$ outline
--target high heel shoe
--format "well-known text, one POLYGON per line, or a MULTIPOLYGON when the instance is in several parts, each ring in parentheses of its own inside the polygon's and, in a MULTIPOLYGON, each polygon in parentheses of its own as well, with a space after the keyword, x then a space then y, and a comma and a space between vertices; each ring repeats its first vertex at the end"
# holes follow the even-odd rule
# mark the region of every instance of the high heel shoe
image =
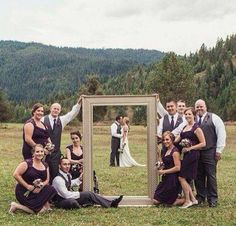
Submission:
POLYGON ((194 203, 190 201, 188 204, 185 204, 180 207, 179 208, 183 209, 191 207, 193 204, 194 203))
POLYGON ((198 200, 197 199, 193 201, 192 200, 192 205, 198 205, 198 200))

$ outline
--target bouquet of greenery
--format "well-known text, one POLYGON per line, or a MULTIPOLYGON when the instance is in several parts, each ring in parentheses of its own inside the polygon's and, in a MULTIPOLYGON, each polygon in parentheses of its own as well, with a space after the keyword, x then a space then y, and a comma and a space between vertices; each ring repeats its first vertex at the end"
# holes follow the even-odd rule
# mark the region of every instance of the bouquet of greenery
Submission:
POLYGON ((25 195, 23 196, 28 197, 30 193, 34 191, 36 188, 40 188, 40 190, 43 186, 43 183, 41 179, 36 179, 33 181, 33 185, 34 187, 32 191, 28 190, 23 194, 25 195))
POLYGON ((48 151, 48 154, 50 154, 54 151, 55 145, 52 143, 48 142, 48 144, 47 142, 44 148, 48 151))
POLYGON ((181 140, 179 144, 181 146, 184 148, 189 147, 193 146, 192 145, 191 141, 187 138, 185 138, 181 140))
POLYGON ((119 150, 118 148, 118 152, 123 153, 124 149, 124 148, 126 145, 126 143, 123 143, 120 148, 119 150))
POLYGON ((165 166, 163 162, 159 160, 160 161, 155 162, 157 163, 155 164, 158 170, 164 169, 165 166))

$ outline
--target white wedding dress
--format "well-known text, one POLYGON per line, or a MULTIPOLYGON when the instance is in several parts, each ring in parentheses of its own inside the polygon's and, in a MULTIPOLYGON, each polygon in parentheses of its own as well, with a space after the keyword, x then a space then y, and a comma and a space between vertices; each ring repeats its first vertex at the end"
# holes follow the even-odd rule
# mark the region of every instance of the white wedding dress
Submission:
MULTIPOLYGON (((129 148, 128 140, 127 135, 124 141, 121 137, 121 149, 122 151, 122 146, 124 147, 123 150, 123 152, 120 152, 119 159, 119 165, 120 167, 124 167, 141 166, 146 166, 141 164, 140 164, 135 161, 132 157, 130 153, 129 148)), ((128 132, 127 130, 127 134, 128 136, 128 132)))

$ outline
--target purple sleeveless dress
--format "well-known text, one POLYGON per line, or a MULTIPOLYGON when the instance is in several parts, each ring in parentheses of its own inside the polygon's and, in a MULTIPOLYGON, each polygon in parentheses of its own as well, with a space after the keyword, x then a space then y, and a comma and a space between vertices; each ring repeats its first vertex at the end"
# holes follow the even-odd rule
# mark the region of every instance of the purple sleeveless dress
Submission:
MULTIPOLYGON (((198 150, 192 150, 189 152, 185 153, 183 159, 181 163, 181 169, 179 175, 180 176, 186 179, 196 179, 197 173, 198 164, 198 160, 200 155, 200 151, 198 150)), ((182 131, 180 134, 181 139, 185 139, 186 138, 190 140, 192 145, 195 145, 199 143, 199 141, 197 137, 194 133, 195 130, 199 127, 197 123, 195 123, 190 131, 182 131)))
MULTIPOLYGON (((43 187, 43 189, 38 193, 36 193, 30 192, 27 198, 24 194, 28 190, 20 184, 17 184, 15 190, 16 199, 20 202, 19 203, 27 207, 32 210, 36 213, 40 211, 47 201, 48 201, 56 194, 57 194, 56 190, 51 185, 47 185, 43 187)), ((29 184, 33 184, 34 179, 40 179, 43 181, 45 181, 47 177, 47 165, 46 163, 42 163, 45 165, 46 169, 44 170, 39 170, 35 169, 32 165, 34 160, 30 159, 29 158, 26 162, 28 166, 27 170, 26 171, 22 176, 22 178, 29 184)))
MULTIPOLYGON (((173 204, 177 198, 178 197, 178 193, 180 186, 178 178, 178 172, 174 173, 173 173, 162 175, 162 180, 158 185, 155 192, 154 197, 155 200, 157 200, 162 203, 169 204, 173 204)), ((179 152, 179 150, 175 147, 174 147, 169 155, 165 156, 162 157, 162 160, 165 166, 164 170, 165 169, 169 169, 175 166, 174 164, 173 153, 175 152, 179 152)))
MULTIPOLYGON (((44 146, 47 142, 49 137, 49 133, 47 128, 43 129, 37 126, 34 120, 32 118, 28 120, 27 120, 25 124, 30 122, 31 123, 33 124, 34 128, 33 132, 32 139, 36 144, 40 144, 44 146)), ((25 140, 25 134, 23 129, 23 145, 22 152, 24 159, 30 159, 32 158, 32 154, 31 152, 32 148, 25 140)))
MULTIPOLYGON (((72 174, 72 179, 78 178, 81 174, 82 167, 78 167, 77 164, 72 164, 70 170, 71 176, 72 174)), ((75 154, 74 155, 73 149, 73 145, 70 145, 65 148, 68 148, 70 151, 71 155, 71 159, 74 160, 78 160, 83 159, 83 154, 79 156, 75 154)), ((83 151, 82 145, 81 147, 82 151, 83 151)))

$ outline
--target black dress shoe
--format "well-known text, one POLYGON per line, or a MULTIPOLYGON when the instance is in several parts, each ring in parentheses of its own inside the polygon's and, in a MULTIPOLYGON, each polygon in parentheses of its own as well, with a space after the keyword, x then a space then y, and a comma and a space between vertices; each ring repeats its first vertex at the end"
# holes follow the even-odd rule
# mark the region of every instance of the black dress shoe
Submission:
POLYGON ((118 197, 120 198, 114 199, 111 203, 111 207, 116 208, 118 207, 118 205, 123 198, 123 195, 122 195, 120 196, 118 197))
POLYGON ((213 208, 217 206, 217 202, 209 202, 209 207, 213 208))
POLYGON ((197 198, 198 204, 200 205, 205 203, 205 201, 203 199, 199 198, 197 198))

